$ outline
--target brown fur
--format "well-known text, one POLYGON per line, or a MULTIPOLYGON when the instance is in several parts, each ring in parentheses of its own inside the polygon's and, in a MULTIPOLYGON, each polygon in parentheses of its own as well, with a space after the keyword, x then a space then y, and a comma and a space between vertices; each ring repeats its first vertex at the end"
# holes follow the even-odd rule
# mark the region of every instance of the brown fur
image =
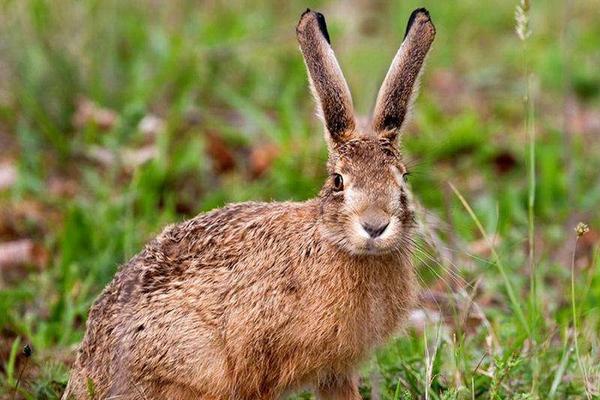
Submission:
POLYGON ((385 78, 377 98, 374 114, 373 126, 375 131, 384 134, 392 140, 396 139, 411 105, 411 101, 415 99, 414 92, 418 86, 418 82, 424 61, 434 39, 436 31, 429 14, 426 9, 417 9, 411 15, 404 40, 394 59, 390 68, 385 78))
POLYGON ((328 131, 334 141, 349 139, 355 128, 356 124, 350 92, 329 42, 329 37, 323 15, 318 13, 307 10, 301 17, 296 30, 298 40, 308 72, 311 89, 318 105, 319 114, 324 121, 328 131))
MULTIPOLYGON (((400 176, 406 171, 395 142, 373 132, 355 133, 352 123, 334 135, 327 121, 340 118, 323 112, 331 143, 328 170, 331 174, 317 198, 303 203, 247 203, 230 205, 167 228, 117 273, 90 311, 86 332, 64 398, 87 399, 90 385, 97 399, 276 399, 302 387, 312 387, 323 399, 360 399, 355 374, 356 365, 394 333, 412 305, 416 287, 410 256, 414 217, 407 188, 400 176), (368 223, 383 226, 380 236, 370 236, 364 228, 368 223), (334 174, 343 177, 343 190, 335 189, 334 174)), ((307 61, 309 72, 323 77, 325 84, 334 78, 319 71, 319 58, 323 56, 319 48, 324 43, 323 30, 315 13, 306 12, 300 21, 299 32, 312 28, 312 36, 303 52, 308 59, 314 58, 315 72, 307 61)), ((330 103, 332 95, 348 105, 343 80, 322 91, 313 81, 321 105, 330 103)))

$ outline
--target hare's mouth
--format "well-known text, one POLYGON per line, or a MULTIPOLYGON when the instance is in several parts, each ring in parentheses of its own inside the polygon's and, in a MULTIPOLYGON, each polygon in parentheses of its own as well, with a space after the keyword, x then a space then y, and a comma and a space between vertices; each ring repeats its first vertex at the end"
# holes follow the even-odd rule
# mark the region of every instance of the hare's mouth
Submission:
POLYGON ((383 247, 378 243, 377 242, 382 240, 376 239, 368 239, 366 243, 365 248, 363 252, 363 254, 370 255, 380 255, 389 253, 390 250, 385 247, 383 247))
POLYGON ((389 222, 389 226, 380 234, 374 237, 368 232, 366 232, 363 226, 356 222, 352 224, 349 234, 351 238, 350 242, 352 247, 352 252, 356 254, 365 255, 383 255, 388 254, 393 251, 394 245, 394 238, 398 229, 397 223, 393 219, 389 222))
POLYGON ((362 246, 357 246, 355 250, 356 253, 364 255, 371 255, 375 256, 380 255, 386 255, 392 253, 394 247, 387 240, 379 239, 367 239, 362 246))

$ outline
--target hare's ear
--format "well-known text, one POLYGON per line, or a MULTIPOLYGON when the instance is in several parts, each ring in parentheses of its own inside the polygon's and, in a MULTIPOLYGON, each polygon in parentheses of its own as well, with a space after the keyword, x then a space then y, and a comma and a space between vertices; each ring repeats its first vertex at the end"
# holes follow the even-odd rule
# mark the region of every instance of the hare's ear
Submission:
POLYGON ((373 127, 376 133, 391 140, 396 140, 412 102, 416 96, 419 78, 424 61, 435 36, 435 28, 426 9, 421 8, 413 11, 409 19, 404 40, 394 59, 379 91, 373 117, 373 127))
POLYGON ((356 123, 354 118, 352 101, 349 89, 330 44, 325 19, 322 14, 307 9, 302 15, 296 30, 298 40, 308 72, 311 89, 316 100, 319 114, 322 119, 329 134, 328 140, 334 146, 344 142, 353 136, 356 123))

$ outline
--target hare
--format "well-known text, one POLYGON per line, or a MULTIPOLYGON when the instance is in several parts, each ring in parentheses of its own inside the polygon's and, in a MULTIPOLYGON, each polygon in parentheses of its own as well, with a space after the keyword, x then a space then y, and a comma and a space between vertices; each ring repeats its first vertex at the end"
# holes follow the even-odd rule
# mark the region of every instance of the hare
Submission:
POLYGON ((371 126, 359 126, 355 117, 350 92, 332 50, 323 14, 308 10, 302 14, 296 32, 320 115, 324 123, 329 153, 327 168, 329 175, 317 198, 305 202, 253 203, 232 204, 167 228, 119 271, 90 310, 86 331, 63 399, 274 399, 278 399, 305 387, 313 390, 322 399, 361 399, 354 369, 379 345, 383 344, 401 325, 414 301, 417 285, 410 259, 414 214, 404 176, 407 172, 396 142, 415 92, 423 64, 436 32, 426 9, 418 9, 411 14, 404 39, 379 92, 371 126))

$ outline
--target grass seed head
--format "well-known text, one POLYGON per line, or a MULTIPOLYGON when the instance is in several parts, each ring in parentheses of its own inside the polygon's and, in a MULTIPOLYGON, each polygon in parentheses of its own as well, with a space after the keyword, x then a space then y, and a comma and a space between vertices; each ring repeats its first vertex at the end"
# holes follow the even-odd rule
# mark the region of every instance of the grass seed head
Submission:
POLYGON ((521 0, 519 4, 517 5, 515 13, 516 28, 516 32, 521 41, 525 41, 531 35, 529 11, 530 9, 530 0, 521 0))
POLYGON ((589 226, 586 224, 582 222, 579 222, 575 229, 575 231, 577 235, 578 238, 581 237, 586 234, 589 230, 589 226))

